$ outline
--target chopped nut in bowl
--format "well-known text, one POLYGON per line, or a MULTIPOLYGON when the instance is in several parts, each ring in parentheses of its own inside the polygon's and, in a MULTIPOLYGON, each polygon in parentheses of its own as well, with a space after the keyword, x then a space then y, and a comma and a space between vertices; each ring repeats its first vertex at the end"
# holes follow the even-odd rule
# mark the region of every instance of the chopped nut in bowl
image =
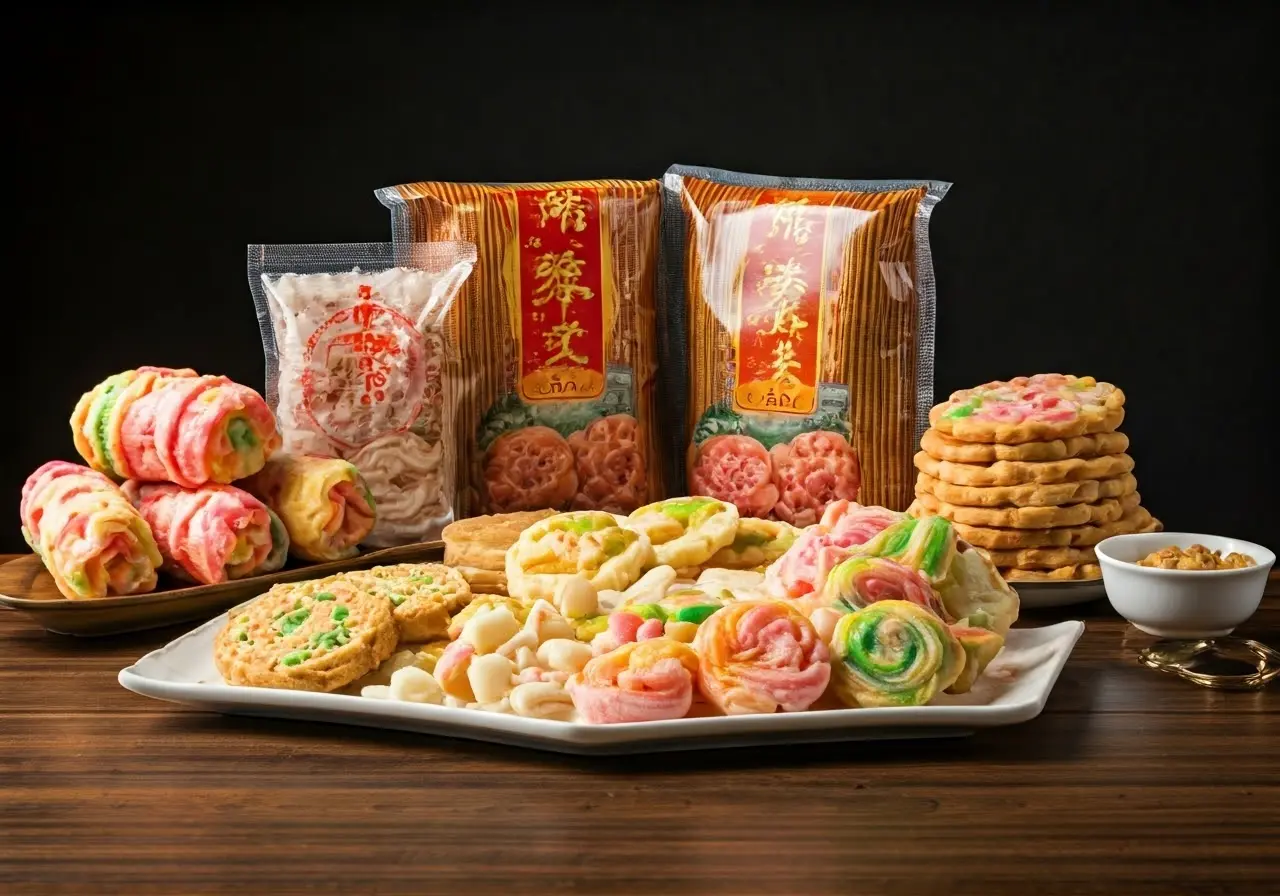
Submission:
POLYGON ((1246 568, 1257 565, 1251 556, 1237 552, 1232 552, 1223 557, 1220 550, 1211 550, 1200 544, 1195 544, 1185 550, 1173 544, 1151 553, 1142 559, 1137 561, 1137 565, 1151 568, 1211 571, 1246 568))
POLYGON ((1194 639, 1226 636, 1253 615, 1259 606, 1275 556, 1268 548, 1236 539, 1189 533, 1158 532, 1112 536, 1094 546, 1111 606, 1137 628, 1156 637, 1194 639))

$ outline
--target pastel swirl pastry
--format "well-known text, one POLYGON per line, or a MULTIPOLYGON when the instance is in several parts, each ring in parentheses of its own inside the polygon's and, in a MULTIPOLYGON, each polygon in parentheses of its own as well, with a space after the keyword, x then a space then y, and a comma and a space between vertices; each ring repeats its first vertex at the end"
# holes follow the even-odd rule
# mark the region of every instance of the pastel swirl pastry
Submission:
POLYGON ((698 655, 687 645, 668 638, 623 644, 614 650, 590 660, 582 670, 569 678, 566 688, 582 720, 592 724, 606 724, 659 721, 682 718, 691 709, 694 693, 694 683, 699 667, 698 655))
POLYGON ((930 413, 930 422, 937 431, 959 441, 1010 444, 1068 438, 1085 434, 1114 431, 1123 420, 1124 393, 1112 384, 1085 377, 1056 374, 1039 374, 1029 377, 1017 377, 1008 381, 996 381, 953 393, 948 400, 934 407, 930 413))
POLYGON ((515 544, 508 549, 505 560, 508 593, 513 597, 531 600, 539 598, 554 602, 558 588, 569 578, 575 575, 585 577, 596 590, 623 591, 638 580, 643 570, 653 562, 653 551, 648 538, 641 532, 621 527, 618 518, 610 513, 601 511, 575 511, 557 515, 535 522, 521 533, 515 544))
POLYGON ((877 506, 864 506, 848 501, 838 501, 828 506, 818 524, 802 531, 793 544, 766 572, 765 588, 774 597, 798 599, 821 592, 832 569, 850 556, 852 549, 867 542, 883 530, 907 518, 905 514, 877 506))
POLYGON ((62 461, 50 461, 29 475, 22 490, 20 512, 24 539, 45 564, 61 594, 70 599, 93 599, 152 591, 157 584, 157 571, 163 561, 150 527, 117 485, 104 475, 83 466, 62 461))
POLYGON ((141 483, 131 480, 122 489, 149 525, 164 559, 163 569, 178 578, 203 584, 214 584, 272 571, 283 565, 289 542, 283 526, 264 504, 243 490, 230 486, 209 484, 196 489, 188 489, 168 483, 141 483))
POLYGON ((823 695, 831 676, 830 652, 808 620, 789 605, 777 601, 743 601, 728 605, 708 618, 695 635, 694 648, 699 656, 699 680, 704 696, 726 714, 793 712, 807 709, 823 695))
POLYGON ((670 566, 676 569, 694 568, 705 564, 714 554, 732 543, 738 527, 739 513, 735 505, 705 497, 682 497, 658 502, 639 508, 630 514, 625 525, 631 529, 644 533, 653 547, 656 564, 670 566))
POLYGON ((704 564, 707 568, 750 570, 767 566, 775 562, 789 550, 801 534, 801 530, 785 522, 745 517, 740 517, 732 542, 715 552, 704 564))
POLYGON ((291 542, 290 553, 302 559, 319 562, 341 559, 353 556, 358 552, 358 545, 372 530, 376 521, 376 504, 364 480, 354 465, 341 459, 281 454, 271 458, 261 471, 239 484, 275 512, 283 522, 291 542))
POLYGON ((917 603, 884 599, 843 617, 836 626, 832 639, 834 692, 846 705, 864 707, 913 706, 927 704, 939 692, 951 686, 962 674, 966 661, 966 652, 957 638, 937 615, 917 603))
POLYGON ((82 396, 72 415, 71 426, 77 450, 92 468, 118 479, 170 482, 193 489, 209 482, 226 484, 256 473, 282 442, 273 415, 260 394, 223 376, 199 376, 189 369, 145 367, 111 376, 82 396))

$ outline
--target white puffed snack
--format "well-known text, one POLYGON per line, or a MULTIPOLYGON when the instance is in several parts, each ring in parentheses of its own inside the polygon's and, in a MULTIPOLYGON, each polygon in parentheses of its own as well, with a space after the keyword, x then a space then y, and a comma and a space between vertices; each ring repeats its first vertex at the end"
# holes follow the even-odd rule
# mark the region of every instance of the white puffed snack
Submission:
POLYGON ((626 600, 624 592, 608 589, 598 591, 597 598, 599 611, 605 614, 611 613, 626 600))
POLYGON ((709 568, 702 571, 697 580, 698 586, 717 586, 729 589, 734 592, 759 592, 764 587, 764 574, 748 570, 734 570, 718 568, 709 568))
POLYGON ((567 721, 572 717, 574 707, 571 697, 561 685, 547 682, 528 682, 516 686, 511 692, 509 699, 510 705, 515 714, 523 717, 552 719, 567 721))
POLYGON ((494 703, 504 698, 511 688, 514 665, 508 658, 499 654, 488 654, 473 657, 468 667, 467 676, 477 703, 484 704, 494 703))
POLYGON ((625 600, 634 603, 656 603, 664 597, 671 586, 677 579, 677 571, 670 566, 662 565, 649 570, 643 575, 623 593, 625 600))
POLYGON ((514 635, 505 643, 494 652, 501 654, 514 660, 522 649, 536 650, 539 640, 536 630, 531 629, 527 625, 514 635))
POLYGON ((588 578, 581 575, 566 576, 556 589, 555 596, 555 606, 562 615, 570 619, 579 619, 596 615, 599 607, 597 591, 588 578))
POLYGON ((574 638, 574 629, 552 604, 539 598, 534 604, 528 616, 525 627, 535 633, 539 644, 554 638, 574 638))
POLYGON ((522 671, 537 666, 539 662, 538 657, 533 648, 526 646, 522 646, 516 651, 514 660, 516 669, 522 671))
POLYGON ((360 694, 362 697, 372 699, 391 699, 390 694, 390 688, 385 685, 370 685, 362 688, 360 694))
POLYGON ((472 645, 476 653, 481 655, 492 653, 512 638, 522 627, 506 605, 483 609, 467 621, 458 638, 472 645))
POLYGON ((581 671, 593 654, 591 646, 575 640, 558 638, 545 641, 537 650, 537 660, 541 666, 554 671, 573 674, 581 671))
POLYGON ((389 692, 392 699, 408 702, 439 705, 443 702, 444 694, 440 686, 431 674, 415 666, 408 666, 397 670, 392 674, 389 687, 389 692))

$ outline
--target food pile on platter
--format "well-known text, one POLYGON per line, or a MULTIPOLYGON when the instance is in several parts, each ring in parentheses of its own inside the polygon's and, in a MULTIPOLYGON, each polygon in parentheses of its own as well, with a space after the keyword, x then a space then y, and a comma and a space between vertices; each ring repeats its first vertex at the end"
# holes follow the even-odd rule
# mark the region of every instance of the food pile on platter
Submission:
POLYGON ((839 500, 814 525, 798 531, 785 522, 741 518, 734 505, 707 497, 682 497, 645 505, 625 517, 602 511, 504 515, 456 523, 445 533, 453 556, 488 566, 500 554, 505 572, 505 594, 474 592, 462 572, 481 582, 481 565, 404 564, 277 586, 230 614, 214 645, 217 668, 231 684, 329 692, 595 724, 660 721, 693 715, 761 714, 847 707, 915 706, 971 689, 998 652, 1018 612, 1018 598, 981 551, 958 539, 952 523, 839 500), (485 531, 484 549, 467 551, 472 523, 485 531))

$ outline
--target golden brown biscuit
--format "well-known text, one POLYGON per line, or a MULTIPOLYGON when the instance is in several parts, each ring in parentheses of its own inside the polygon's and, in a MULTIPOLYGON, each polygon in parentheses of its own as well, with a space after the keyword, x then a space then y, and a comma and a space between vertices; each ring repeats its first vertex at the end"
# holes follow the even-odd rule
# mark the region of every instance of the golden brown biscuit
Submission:
POLYGON ((305 594, 287 587, 273 589, 236 611, 214 641, 214 660, 225 681, 238 685, 326 692, 337 690, 374 670, 394 653, 398 636, 389 601, 361 591, 345 583, 334 582, 329 590, 305 594))
POLYGON ((1097 564, 1081 564, 1050 570, 1032 570, 1004 569, 1000 570, 1001 574, 1008 582, 1047 582, 1096 580, 1101 578, 1101 570, 1097 564))
POLYGON ((391 602, 401 642, 416 643, 443 637, 447 630, 450 618, 471 602, 472 593, 468 583, 456 570, 442 564, 398 564, 343 574, 342 578, 362 590, 382 596, 391 602))
POLYGON ((1162 529, 1160 521, 1152 517, 1146 509, 1140 506, 1130 513, 1112 523, 1071 526, 1043 529, 1012 529, 988 528, 952 523, 958 537, 978 547, 990 550, 1009 550, 1034 547, 1090 547, 1113 535, 1158 531, 1162 529))
POLYGON ((483 593, 499 595, 504 595, 508 593, 506 575, 505 571, 481 569, 469 566, 456 566, 454 568, 468 584, 474 593, 483 593))
POLYGON ((947 503, 972 507, 1044 507, 1097 502, 1102 499, 1117 498, 1137 491, 1137 480, 1131 473, 1111 479, 1038 484, 980 487, 957 485, 940 481, 922 472, 917 476, 916 495, 927 494, 947 503))
POLYGON ((954 522, 972 526, 998 528, 1037 529, 1113 522, 1134 511, 1140 504, 1140 495, 1136 492, 1117 499, 1106 499, 1093 504, 1081 504, 1047 507, 1021 507, 989 508, 965 507, 944 502, 929 494, 919 495, 907 511, 912 516, 931 515, 942 516, 954 522))
POLYGON ((1096 556, 1092 547, 1074 548, 1068 546, 987 551, 993 563, 1001 569, 1040 570, 1050 570, 1087 563, 1096 563, 1096 556))
POLYGON ((1124 433, 1110 432, 1018 444, 1000 444, 963 441, 951 438, 932 428, 926 431, 921 441, 921 447, 928 455, 937 459, 969 464, 983 464, 1006 461, 1045 462, 1079 457, 1083 458, 1121 454, 1128 450, 1129 440, 1124 433))
POLYGON ((445 545, 444 561, 447 565, 497 571, 504 569, 506 551, 513 545, 523 530, 538 521, 553 515, 557 512, 549 509, 487 515, 458 520, 445 527, 441 535, 445 545))
POLYGON ((961 441, 1010 444, 1072 437, 1090 433, 1115 431, 1123 420, 1125 397, 1123 391, 1111 384, 1093 378, 1051 373, 991 382, 973 388, 958 391, 930 411, 929 418, 932 427, 961 441))
POLYGON ((1134 467, 1134 460, 1127 454, 1111 455, 1089 458, 1071 458, 1053 461, 999 461, 989 464, 967 464, 934 458, 925 451, 919 451, 913 459, 917 469, 937 480, 957 485, 975 487, 1007 486, 1037 483, 1042 484, 1108 479, 1130 473, 1134 467))

